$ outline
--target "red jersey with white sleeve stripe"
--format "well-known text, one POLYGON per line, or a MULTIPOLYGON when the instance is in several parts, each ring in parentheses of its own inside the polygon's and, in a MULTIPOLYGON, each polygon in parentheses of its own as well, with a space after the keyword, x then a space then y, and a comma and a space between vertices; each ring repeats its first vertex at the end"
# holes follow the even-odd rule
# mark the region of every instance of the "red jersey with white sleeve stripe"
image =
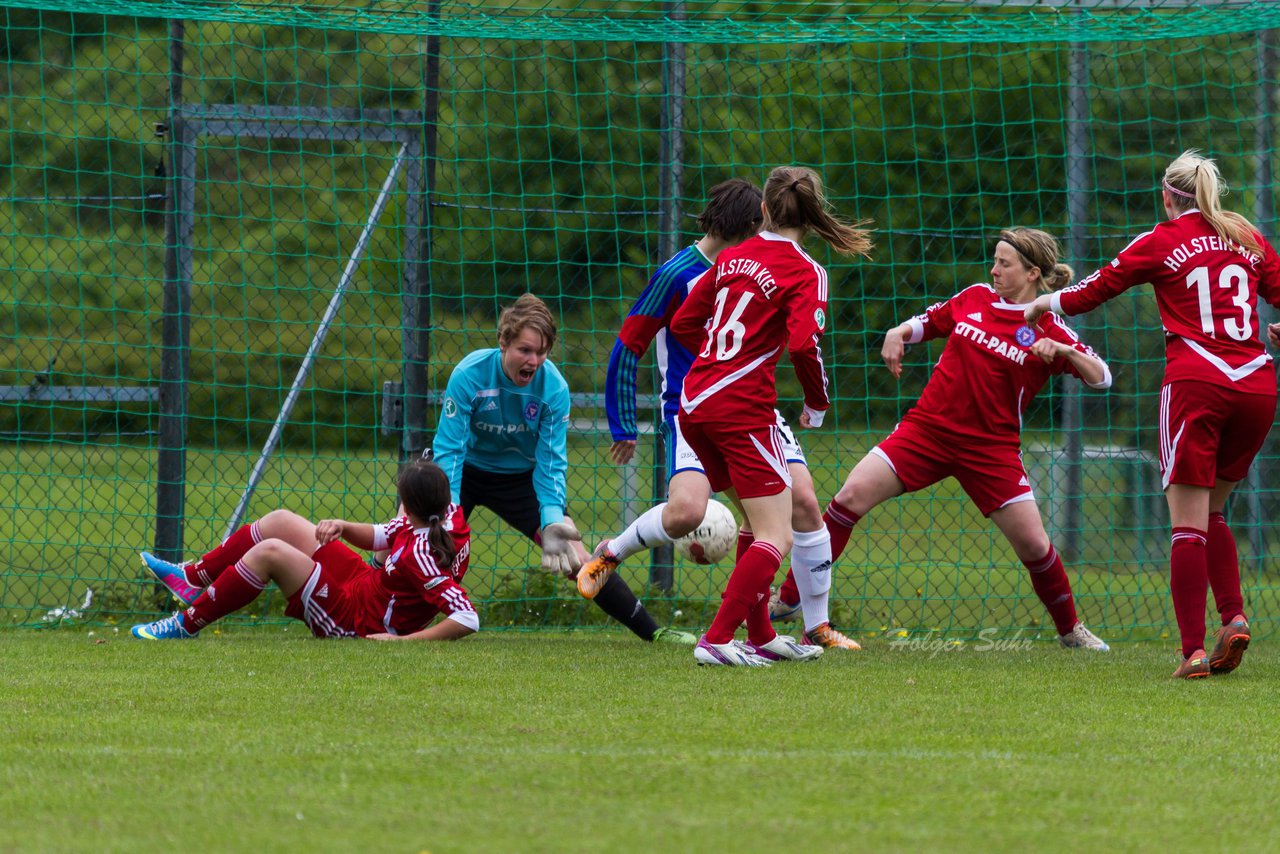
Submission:
MULTIPOLYGON (((1023 320, 1024 305, 1006 302, 989 284, 975 284, 907 321, 913 333, 903 342, 909 344, 946 336, 948 341, 918 402, 903 419, 903 423, 920 422, 946 435, 973 442, 1019 445, 1023 412, 1052 375, 1066 373, 1080 377, 1074 365, 1063 356, 1047 364, 1029 350, 1039 337, 1047 337, 1102 361, 1067 325, 1051 313, 1044 314, 1034 326, 1028 327, 1023 320)), ((1094 387, 1107 388, 1112 378, 1104 363, 1104 379, 1094 387)))
POLYGON ((469 529, 460 507, 451 504, 445 526, 453 537, 456 553, 450 564, 441 566, 432 551, 426 528, 414 529, 405 515, 384 524, 374 526, 375 550, 384 546, 390 550, 385 564, 359 576, 347 586, 345 593, 359 604, 356 633, 362 636, 375 633, 410 634, 428 626, 439 612, 447 616, 474 608, 460 582, 469 564, 469 529))
POLYGON ((714 268, 699 278, 671 322, 671 332, 697 356, 684 381, 681 403, 683 413, 704 422, 774 424, 776 399, 775 370, 785 347, 802 386, 805 406, 814 413, 823 413, 830 405, 820 343, 826 323, 828 289, 827 272, 792 239, 766 231, 720 253, 714 268))
POLYGON ((1280 258, 1270 244, 1255 233, 1262 250, 1261 254, 1221 237, 1198 210, 1193 209, 1137 237, 1110 263, 1082 281, 1053 295, 1053 309, 1069 315, 1084 313, 1138 284, 1152 283, 1166 336, 1166 368, 1164 381, 1194 380, 1227 386, 1246 393, 1274 394, 1276 386, 1270 358, 1261 340, 1257 308, 1258 296, 1280 307, 1280 258))

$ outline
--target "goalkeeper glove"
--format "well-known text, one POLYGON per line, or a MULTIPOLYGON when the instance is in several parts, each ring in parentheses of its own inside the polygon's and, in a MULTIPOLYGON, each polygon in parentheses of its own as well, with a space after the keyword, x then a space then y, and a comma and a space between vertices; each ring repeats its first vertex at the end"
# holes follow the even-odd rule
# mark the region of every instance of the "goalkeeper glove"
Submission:
POLYGON ((542 531, 542 553, 541 566, 544 571, 557 572, 569 577, 581 567, 582 561, 573 543, 581 541, 582 536, 571 522, 559 522, 546 525, 542 531))

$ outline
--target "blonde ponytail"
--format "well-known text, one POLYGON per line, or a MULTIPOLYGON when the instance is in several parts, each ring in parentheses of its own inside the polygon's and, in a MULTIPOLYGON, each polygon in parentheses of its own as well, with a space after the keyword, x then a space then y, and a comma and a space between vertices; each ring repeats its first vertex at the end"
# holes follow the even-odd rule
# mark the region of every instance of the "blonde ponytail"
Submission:
POLYGON ((1229 191, 1214 161, 1201 155, 1196 149, 1187 149, 1166 168, 1162 183, 1174 200, 1174 208, 1180 211, 1188 210, 1194 204, 1204 218, 1221 238, 1260 255, 1262 251, 1254 225, 1242 215, 1222 208, 1218 199, 1229 191))

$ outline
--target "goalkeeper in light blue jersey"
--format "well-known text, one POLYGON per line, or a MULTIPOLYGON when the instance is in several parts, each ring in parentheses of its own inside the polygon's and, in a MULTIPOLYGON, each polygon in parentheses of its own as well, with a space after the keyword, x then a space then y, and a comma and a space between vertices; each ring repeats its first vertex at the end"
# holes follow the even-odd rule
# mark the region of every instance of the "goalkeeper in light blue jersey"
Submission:
MULTIPOLYGON (((475 506, 485 506, 542 548, 542 568, 573 578, 588 556, 572 519, 566 513, 567 433, 571 398, 564 378, 548 357, 558 335, 554 318, 544 302, 532 294, 525 294, 500 314, 497 348, 478 350, 465 357, 451 373, 429 455, 448 475, 453 501, 461 506, 469 522, 475 506)), ((615 577, 594 600, 606 612, 643 639, 695 643, 694 635, 658 626, 625 582, 615 577)))

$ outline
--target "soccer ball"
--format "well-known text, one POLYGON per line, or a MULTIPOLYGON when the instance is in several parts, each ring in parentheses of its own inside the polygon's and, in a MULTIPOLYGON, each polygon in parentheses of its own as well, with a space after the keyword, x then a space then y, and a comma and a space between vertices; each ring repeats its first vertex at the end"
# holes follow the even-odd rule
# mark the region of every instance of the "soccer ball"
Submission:
POLYGON ((736 520, 730 510, 723 504, 713 499, 709 501, 706 513, 700 525, 687 535, 676 540, 674 544, 676 551, 680 556, 697 564, 708 565, 717 563, 734 549, 738 531, 736 520))

